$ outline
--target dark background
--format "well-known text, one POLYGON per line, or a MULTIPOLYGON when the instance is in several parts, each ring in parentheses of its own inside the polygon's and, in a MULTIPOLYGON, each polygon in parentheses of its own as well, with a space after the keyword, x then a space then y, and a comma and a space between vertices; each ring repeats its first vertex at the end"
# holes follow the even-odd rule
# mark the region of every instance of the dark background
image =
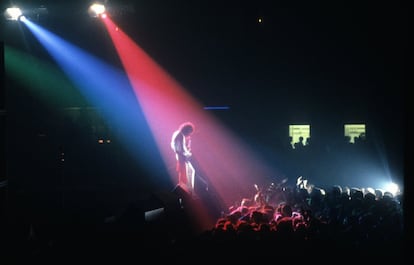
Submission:
MULTIPOLYGON (((312 143, 317 150, 334 150, 343 139, 343 123, 367 123, 367 138, 375 149, 381 143, 381 153, 373 156, 385 156, 396 176, 404 177, 405 127, 405 61, 408 31, 408 8, 398 1, 387 2, 367 1, 356 4, 326 1, 166 1, 106 1, 111 7, 114 21, 156 61, 205 106, 230 106, 229 110, 213 112, 217 117, 238 134, 270 156, 277 154, 282 157, 288 134, 288 124, 311 124, 312 143), (258 18, 264 21, 258 24, 258 18)), ((71 147, 78 160, 75 167, 62 169, 59 158, 61 144, 59 135, 53 134, 57 122, 50 110, 37 104, 30 95, 20 92, 17 84, 5 77, 2 87, 2 101, 6 100, 8 107, 14 110, 7 126, 11 141, 33 136, 29 144, 15 148, 6 149, 7 164, 10 183, 14 183, 16 193, 30 190, 53 192, 57 209, 64 201, 65 191, 76 194, 70 197, 76 202, 83 196, 87 197, 86 202, 101 191, 104 196, 95 200, 113 201, 115 196, 121 203, 135 197, 137 192, 146 190, 151 185, 136 177, 141 167, 127 156, 119 146, 97 151, 93 146, 71 147), (96 164, 102 157, 112 162, 103 167, 96 164), (41 131, 47 131, 51 137, 45 139, 37 137, 41 131), (51 190, 49 186, 62 188, 51 190), (39 180, 38 175, 47 175, 39 180), (92 175, 99 178, 84 178, 92 175), (127 193, 118 191, 128 189, 127 193)), ((88 1, 2 1, 2 11, 9 3, 24 4, 29 10, 44 5, 49 12, 33 18, 41 25, 78 46, 120 67, 120 63, 102 25, 87 14, 88 1)), ((26 28, 2 20, 2 40, 6 44, 51 61, 46 52, 26 28)))

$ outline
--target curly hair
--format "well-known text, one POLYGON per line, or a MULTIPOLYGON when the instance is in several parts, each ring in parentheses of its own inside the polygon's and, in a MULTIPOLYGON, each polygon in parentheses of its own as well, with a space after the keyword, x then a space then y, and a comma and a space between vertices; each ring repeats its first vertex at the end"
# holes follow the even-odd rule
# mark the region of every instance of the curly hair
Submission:
POLYGON ((194 124, 190 122, 185 122, 180 125, 179 130, 180 132, 187 136, 194 132, 195 128, 194 124))

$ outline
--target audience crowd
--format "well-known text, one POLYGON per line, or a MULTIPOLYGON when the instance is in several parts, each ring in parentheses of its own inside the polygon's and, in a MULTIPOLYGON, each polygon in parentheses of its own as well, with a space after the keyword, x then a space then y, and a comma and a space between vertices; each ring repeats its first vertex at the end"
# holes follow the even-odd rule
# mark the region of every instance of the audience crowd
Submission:
POLYGON ((250 261, 287 259, 292 261, 304 258, 309 261, 323 259, 334 256, 339 260, 346 259, 366 258, 370 260, 389 258, 395 260, 403 259, 405 252, 403 193, 394 194, 377 189, 334 186, 326 189, 316 187, 301 180, 295 187, 286 186, 269 192, 261 191, 251 198, 243 198, 239 205, 232 206, 218 218, 211 228, 196 234, 189 230, 191 214, 183 207, 162 219, 147 224, 140 210, 132 204, 119 216, 108 218, 99 224, 29 224, 25 227, 12 224, 5 224, 8 231, 2 241, 8 254, 17 261, 49 261, 54 263, 71 262, 79 258, 90 258, 94 261, 112 259, 119 261, 123 258, 127 259, 162 261, 167 260, 191 264, 209 261, 217 261, 235 263, 250 261), (272 200, 272 195, 277 195, 278 200, 272 200))

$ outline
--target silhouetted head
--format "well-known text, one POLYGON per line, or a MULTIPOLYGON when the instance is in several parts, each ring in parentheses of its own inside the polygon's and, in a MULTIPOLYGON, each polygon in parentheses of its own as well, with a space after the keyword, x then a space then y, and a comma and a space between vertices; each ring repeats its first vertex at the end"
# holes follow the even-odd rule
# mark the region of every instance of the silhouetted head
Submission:
POLYGON ((184 122, 184 123, 180 125, 179 129, 185 136, 189 136, 190 135, 194 132, 195 128, 194 124, 190 122, 184 122))

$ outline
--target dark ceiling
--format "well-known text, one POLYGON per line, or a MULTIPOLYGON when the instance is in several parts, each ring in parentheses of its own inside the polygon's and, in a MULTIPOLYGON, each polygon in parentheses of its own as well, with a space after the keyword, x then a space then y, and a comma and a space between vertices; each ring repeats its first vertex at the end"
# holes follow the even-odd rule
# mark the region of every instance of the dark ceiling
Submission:
MULTIPOLYGON (((115 22, 150 55, 198 99, 206 105, 231 105, 231 123, 262 122, 273 122, 315 121, 322 124, 324 119, 339 123, 349 120, 369 120, 380 123, 385 122, 384 129, 391 123, 393 128, 403 128, 404 94, 404 67, 408 30, 407 9, 399 2, 382 3, 375 1, 365 1, 355 6, 329 1, 252 1, 184 0, 118 1, 105 1, 115 22)), ((89 17, 87 11, 90 1, 35 1, 1 1, 3 10, 10 3, 19 4, 30 9, 44 7, 49 11, 35 18, 37 22, 71 42, 116 64, 120 64, 111 44, 100 41, 106 33, 97 20, 89 17)), ((47 56, 34 39, 30 39, 29 32, 23 34, 8 22, 2 21, 4 42, 47 56)))

